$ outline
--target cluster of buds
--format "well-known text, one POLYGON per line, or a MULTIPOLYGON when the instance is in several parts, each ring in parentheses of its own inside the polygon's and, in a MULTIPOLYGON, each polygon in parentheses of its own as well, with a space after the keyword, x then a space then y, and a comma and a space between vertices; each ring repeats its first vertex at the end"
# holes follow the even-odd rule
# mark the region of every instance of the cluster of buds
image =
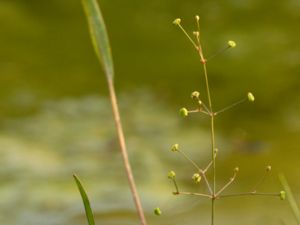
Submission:
POLYGON ((194 173, 192 177, 193 181, 197 184, 200 183, 201 179, 201 177, 199 173, 194 173))

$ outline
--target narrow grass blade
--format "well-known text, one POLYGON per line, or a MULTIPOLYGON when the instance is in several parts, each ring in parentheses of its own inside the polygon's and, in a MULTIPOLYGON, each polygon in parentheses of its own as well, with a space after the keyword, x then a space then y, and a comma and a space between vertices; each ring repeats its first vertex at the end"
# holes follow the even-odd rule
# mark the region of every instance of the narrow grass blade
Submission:
POLYGON ((112 80, 114 75, 114 69, 111 51, 109 40, 106 28, 102 14, 99 6, 97 2, 97 0, 82 0, 82 1, 87 18, 89 26, 89 28, 92 40, 95 51, 104 69, 107 79, 112 80))
POLYGON ((93 213, 91 208, 89 200, 85 190, 84 189, 82 185, 80 180, 79 179, 76 175, 73 175, 74 178, 78 188, 81 195, 85 210, 86 214, 86 219, 87 217, 88 223, 90 225, 95 225, 93 213))
POLYGON ((293 195, 289 185, 284 175, 283 174, 279 174, 279 179, 286 193, 287 199, 293 212, 297 222, 300 225, 300 211, 297 204, 295 199, 293 195))

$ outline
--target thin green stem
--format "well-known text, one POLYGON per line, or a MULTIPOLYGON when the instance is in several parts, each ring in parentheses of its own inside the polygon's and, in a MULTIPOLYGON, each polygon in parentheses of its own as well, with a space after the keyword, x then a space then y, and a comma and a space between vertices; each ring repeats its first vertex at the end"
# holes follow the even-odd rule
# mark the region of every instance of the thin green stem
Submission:
POLYGON ((178 194, 179 193, 179 189, 176 181, 174 177, 172 180, 176 190, 176 192, 174 193, 178 194))
POLYGON ((200 113, 198 112, 203 113, 210 116, 210 113, 205 110, 206 109, 202 110, 200 107, 200 109, 190 110, 188 110, 188 113, 200 113))
POLYGON ((212 195, 210 195, 199 193, 185 192, 178 192, 177 194, 185 195, 189 195, 200 196, 205 197, 212 198, 212 195))
POLYGON ((205 172, 202 170, 199 171, 202 177, 203 177, 207 187, 211 195, 213 194, 213 192, 211 188, 210 184, 207 179, 205 172))
POLYGON ((181 25, 182 24, 178 24, 178 25, 185 35, 197 50, 198 50, 198 47, 194 41, 186 31, 181 25))
POLYGON ((251 192, 247 192, 245 193, 229 194, 225 195, 221 195, 217 197, 218 199, 223 198, 234 197, 247 196, 251 196, 255 195, 258 196, 271 196, 269 197, 273 196, 278 197, 281 195, 277 193, 265 193, 251 192))
POLYGON ((211 225, 214 225, 215 209, 215 204, 216 184, 216 170, 215 155, 214 151, 215 147, 215 140, 214 121, 214 115, 212 105, 210 90, 208 78, 206 63, 206 61, 203 54, 201 44, 200 39, 197 35, 198 49, 198 53, 200 57, 200 60, 203 65, 204 74, 205 78, 206 89, 209 106, 209 110, 211 113, 211 152, 213 171, 213 188, 212 193, 213 191, 212 198, 212 205, 211 214, 212 216, 211 221, 211 225))
POLYGON ((211 224, 214 225, 215 215, 215 198, 212 198, 212 202, 211 215, 211 224))
POLYGON ((253 192, 256 192, 258 187, 263 183, 268 173, 267 170, 258 182, 257 182, 253 188, 253 192))
POLYGON ((224 108, 214 113, 216 115, 217 115, 230 109, 246 101, 247 99, 248 98, 243 98, 245 99, 242 99, 224 108))
POLYGON ((216 197, 218 197, 226 188, 230 186, 231 183, 235 180, 236 176, 237 173, 235 172, 233 176, 234 177, 231 177, 229 181, 228 180, 228 184, 227 182, 216 194, 216 197))
POLYGON ((188 156, 183 152, 178 150, 179 153, 193 165, 199 172, 204 179, 205 182, 208 189, 210 193, 211 194, 212 194, 212 190, 210 185, 208 181, 204 171, 188 156))
POLYGON ((224 52, 230 48, 229 46, 226 47, 221 49, 209 57, 208 56, 207 61, 209 61, 220 54, 224 53, 224 52))
POLYGON ((183 152, 179 150, 177 151, 186 159, 199 171, 201 171, 201 168, 188 156, 183 152))

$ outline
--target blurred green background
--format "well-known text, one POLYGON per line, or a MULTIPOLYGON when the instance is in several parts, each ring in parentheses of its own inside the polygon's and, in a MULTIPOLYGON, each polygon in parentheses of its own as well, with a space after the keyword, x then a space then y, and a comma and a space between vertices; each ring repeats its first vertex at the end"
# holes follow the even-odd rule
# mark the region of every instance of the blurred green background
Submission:
MULTIPOLYGON (((194 15, 200 14, 202 43, 207 57, 225 46, 229 39, 237 41, 237 47, 211 60, 208 65, 214 108, 219 109, 245 96, 248 91, 252 91, 257 99, 254 104, 247 103, 223 114, 216 120, 217 145, 220 151, 217 168, 218 187, 222 186, 230 177, 235 166, 241 167, 238 179, 226 193, 249 191, 262 175, 266 165, 272 164, 272 174, 261 187, 261 191, 278 192, 281 188, 276 175, 279 171, 285 173, 298 201, 300 197, 299 167, 300 103, 300 45, 299 40, 300 2, 296 0, 276 1, 243 0, 203 1, 156 0, 140 1, 100 0, 110 37, 116 70, 116 83, 131 161, 137 183, 150 224, 209 224, 210 201, 196 197, 190 198, 172 195, 173 187, 165 175, 171 168, 177 172, 180 187, 184 190, 196 190, 191 181, 193 167, 179 156, 169 152, 171 144, 179 143, 184 151, 204 166, 209 162, 209 124, 206 117, 194 115, 184 120, 177 113, 182 106, 193 107, 189 93, 199 89, 205 99, 203 72, 196 55, 187 39, 172 23, 173 19, 181 16, 183 24, 190 33, 195 29, 194 15), (160 206, 164 214, 159 218, 152 215, 152 208, 160 206)), ((98 224, 138 224, 121 162, 112 119, 105 78, 93 51, 84 14, 79 0, 0 0, 0 7, 0 193, 0 222, 4 224, 77 225, 86 223, 82 204, 72 176, 76 172, 82 179, 90 196, 98 224)), ((225 199, 217 203, 217 224, 295 224, 287 203, 275 198, 245 198, 225 199)))

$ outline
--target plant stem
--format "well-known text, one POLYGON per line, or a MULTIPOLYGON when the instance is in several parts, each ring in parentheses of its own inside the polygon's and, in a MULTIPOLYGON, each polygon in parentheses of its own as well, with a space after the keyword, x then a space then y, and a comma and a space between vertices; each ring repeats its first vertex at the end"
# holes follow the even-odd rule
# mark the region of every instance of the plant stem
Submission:
POLYGON ((211 221, 211 225, 214 225, 215 210, 215 206, 216 182, 216 171, 215 154, 214 149, 215 151, 215 141, 214 122, 214 113, 213 111, 211 97, 209 85, 207 72, 206 61, 203 55, 202 48, 200 42, 200 40, 198 40, 199 47, 197 48, 199 49, 198 51, 200 58, 200 60, 203 65, 205 80, 207 95, 209 106, 209 110, 211 113, 211 152, 213 171, 213 191, 212 196, 213 194, 212 200, 211 217, 212 215, 211 221))
POLYGON ((132 195, 135 205, 140 221, 142 225, 147 225, 147 224, 144 213, 139 196, 137 190, 134 179, 129 160, 126 145, 123 129, 122 127, 120 115, 117 100, 115 90, 113 82, 113 79, 108 79, 108 84, 113 114, 117 131, 119 143, 125 168, 126 173, 131 191, 132 195))
POLYGON ((215 217, 215 210, 216 190, 216 173, 215 152, 215 145, 214 118, 214 114, 213 110, 212 105, 210 90, 208 78, 206 63, 207 61, 204 57, 201 44, 200 38, 200 29, 199 22, 197 19, 197 26, 199 34, 199 35, 196 35, 197 42, 198 46, 197 50, 200 58, 200 61, 203 65, 204 74, 205 78, 206 89, 209 106, 209 110, 211 119, 211 152, 213 171, 213 183, 211 211, 211 225, 214 225, 215 217))
POLYGON ((176 194, 181 195, 192 195, 205 197, 210 198, 212 198, 212 196, 210 195, 199 193, 185 192, 179 192, 176 194))
POLYGON ((231 194, 225 195, 221 195, 216 198, 220 199, 218 198, 234 197, 247 196, 257 195, 255 196, 280 196, 280 194, 276 193, 265 193, 251 192, 247 192, 245 193, 231 194))

